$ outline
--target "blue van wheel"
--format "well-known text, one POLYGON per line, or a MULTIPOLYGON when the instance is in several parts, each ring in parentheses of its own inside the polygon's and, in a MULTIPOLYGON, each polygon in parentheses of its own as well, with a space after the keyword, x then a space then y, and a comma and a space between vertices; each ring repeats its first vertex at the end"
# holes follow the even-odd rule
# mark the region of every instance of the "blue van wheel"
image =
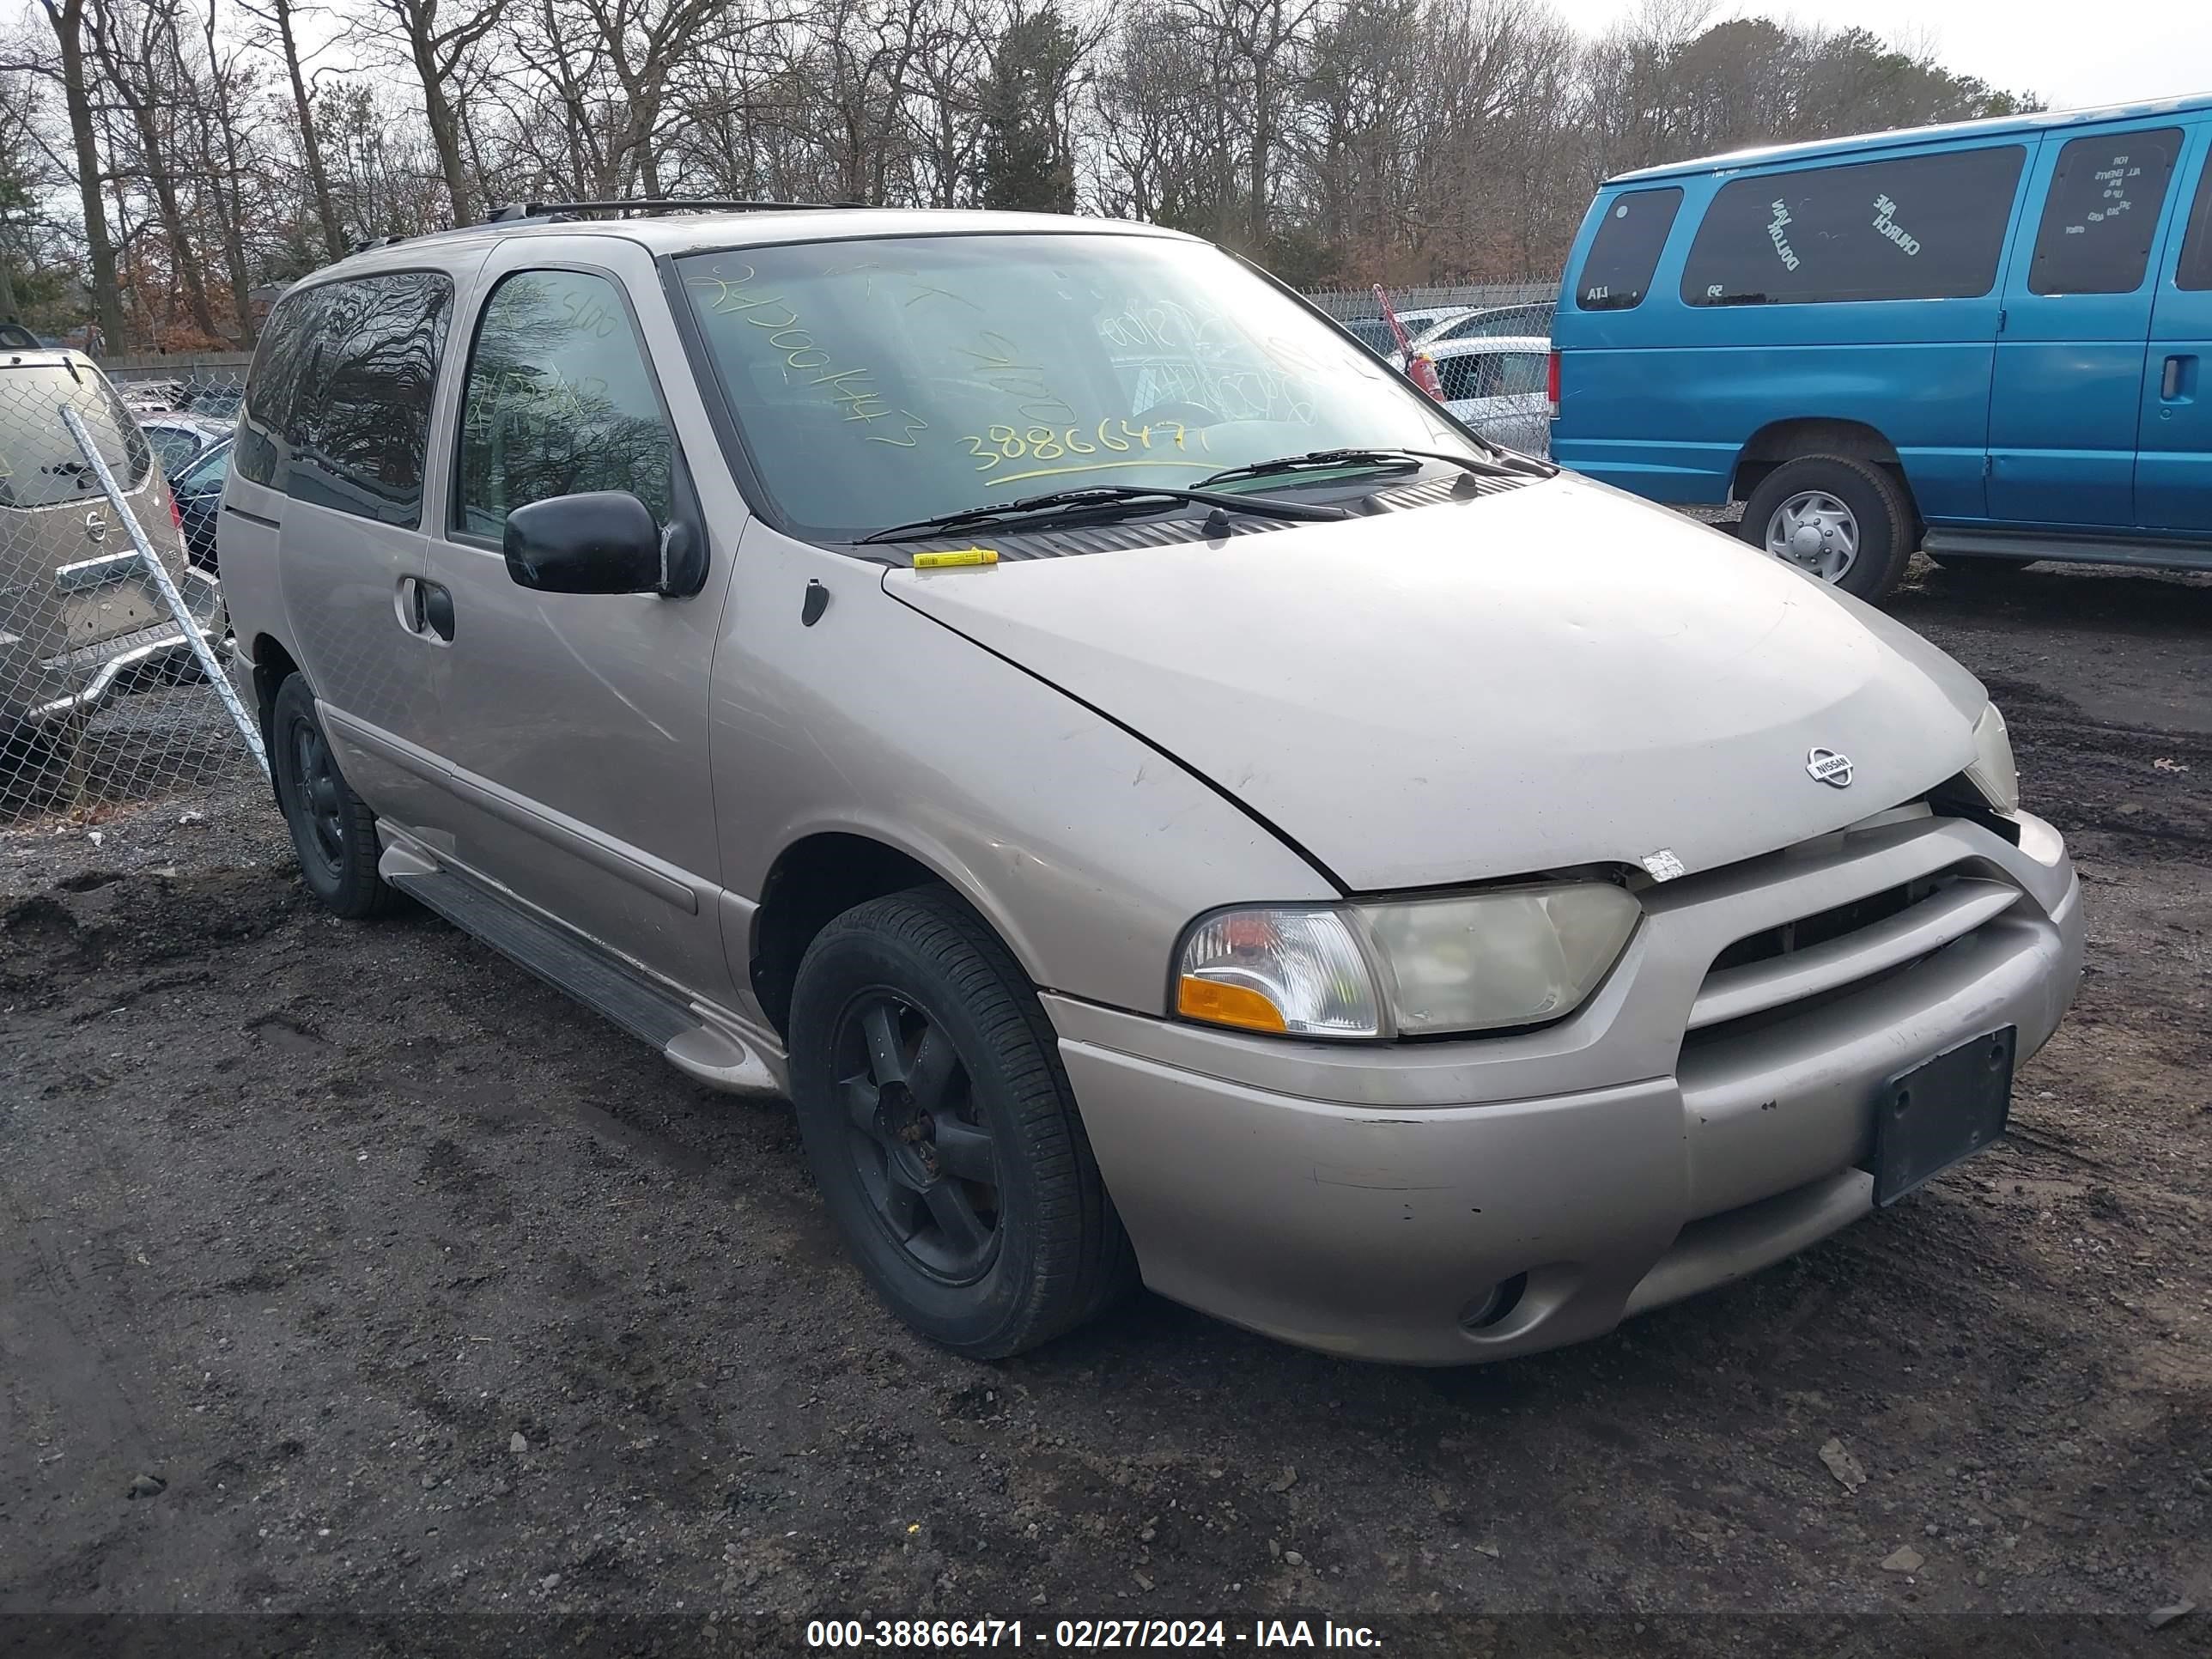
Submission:
POLYGON ((1831 455, 1799 457, 1778 467, 1759 483, 1746 503, 1739 532, 1743 539, 1864 600, 1877 602, 1894 586, 1911 551, 1917 520, 1900 485, 1879 466, 1856 459, 1831 455))

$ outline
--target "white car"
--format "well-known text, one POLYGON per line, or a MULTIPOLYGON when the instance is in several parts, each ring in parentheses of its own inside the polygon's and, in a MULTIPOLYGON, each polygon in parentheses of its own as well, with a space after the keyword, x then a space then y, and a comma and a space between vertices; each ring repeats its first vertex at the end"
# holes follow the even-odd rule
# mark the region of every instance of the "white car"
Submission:
POLYGON ((1540 457, 1547 453, 1549 438, 1548 365, 1550 342, 1541 337, 1497 337, 1452 341, 1423 349, 1437 368, 1445 402, 1451 413, 1486 437, 1512 449, 1540 457))

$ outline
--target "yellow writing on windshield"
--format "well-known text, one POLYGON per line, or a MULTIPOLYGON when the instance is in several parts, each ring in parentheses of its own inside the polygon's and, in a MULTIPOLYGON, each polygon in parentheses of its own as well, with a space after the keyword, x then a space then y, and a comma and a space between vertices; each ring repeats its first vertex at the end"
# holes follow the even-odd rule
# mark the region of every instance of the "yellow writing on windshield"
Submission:
MULTIPOLYGON (((1180 452, 1190 448, 1191 429, 1179 421, 1156 422, 1138 425, 1108 416, 1091 427, 1063 427, 992 425, 984 434, 963 434, 956 441, 966 445, 979 472, 995 472, 1002 462, 1027 459, 1055 460, 1069 457, 1087 457, 1106 451, 1122 454, 1170 447, 1180 452)), ((1211 453, 1210 438, 1203 428, 1195 431, 1196 449, 1211 453)), ((1100 465, 1138 465, 1146 462, 1101 463, 1100 465)), ((1043 476, 1027 471, 1020 477, 1043 476)))
POLYGON ((875 371, 862 365, 837 368, 831 353, 821 347, 793 308, 779 295, 758 294, 746 288, 757 273, 747 265, 742 276, 688 277, 686 284, 716 290, 709 314, 739 316, 749 326, 767 330, 767 343, 783 361, 788 373, 805 377, 803 384, 827 389, 827 397, 844 409, 843 420, 869 425, 898 417, 897 428, 863 434, 868 441, 912 449, 929 423, 914 411, 890 405, 878 387, 875 371))

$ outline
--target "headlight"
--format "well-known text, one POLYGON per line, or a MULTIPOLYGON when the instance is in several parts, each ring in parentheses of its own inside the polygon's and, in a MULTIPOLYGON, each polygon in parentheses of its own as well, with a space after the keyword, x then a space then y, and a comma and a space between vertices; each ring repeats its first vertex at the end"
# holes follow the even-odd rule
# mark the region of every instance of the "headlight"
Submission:
POLYGON ((1989 704, 1973 728, 1977 758, 1964 775, 1993 809, 2004 815, 2016 812, 2021 805, 2018 777, 2006 725, 1996 704, 1989 704))
POLYGON ((1481 1031, 1537 1024, 1561 1018, 1580 1006, 1619 958, 1641 912, 1637 899, 1619 887, 1592 883, 1495 890, 1451 896, 1335 907, 1255 908, 1223 913, 1204 919, 1188 934, 1178 966, 1176 1012, 1210 1023, 1301 1036, 1364 1037, 1481 1031))

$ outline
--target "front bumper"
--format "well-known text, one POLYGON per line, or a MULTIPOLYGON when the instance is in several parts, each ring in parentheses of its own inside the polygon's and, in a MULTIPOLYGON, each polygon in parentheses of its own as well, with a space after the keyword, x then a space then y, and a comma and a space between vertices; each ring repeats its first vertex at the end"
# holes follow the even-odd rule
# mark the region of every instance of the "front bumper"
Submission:
MULTIPOLYGON (((1047 998, 1088 1134, 1149 1286, 1203 1310, 1294 1343, 1348 1355, 1419 1364, 1470 1363, 1550 1347, 1605 1332, 1623 1318, 1754 1271, 1831 1233, 1870 1209, 1873 1098, 1887 1079, 1978 1034, 2013 1024, 2023 1059, 2046 1041, 2071 1000, 2081 965, 2081 891, 2053 831, 2032 825, 2037 858, 1959 820, 1923 818, 1856 833, 1651 890, 1644 923, 1607 985, 1570 1021, 1514 1038, 1380 1048, 1267 1042, 1047 998), (1902 884, 1934 877, 2016 896, 1966 933, 1925 951, 1896 941, 1880 970, 1746 1018, 1711 1022, 1717 1011, 1714 958, 1738 939, 1902 884), (1510 1313, 1474 1328, 1463 1322, 1511 1280, 1522 1285, 1510 1313)), ((1826 958, 1848 975, 1849 942, 1826 958)))

